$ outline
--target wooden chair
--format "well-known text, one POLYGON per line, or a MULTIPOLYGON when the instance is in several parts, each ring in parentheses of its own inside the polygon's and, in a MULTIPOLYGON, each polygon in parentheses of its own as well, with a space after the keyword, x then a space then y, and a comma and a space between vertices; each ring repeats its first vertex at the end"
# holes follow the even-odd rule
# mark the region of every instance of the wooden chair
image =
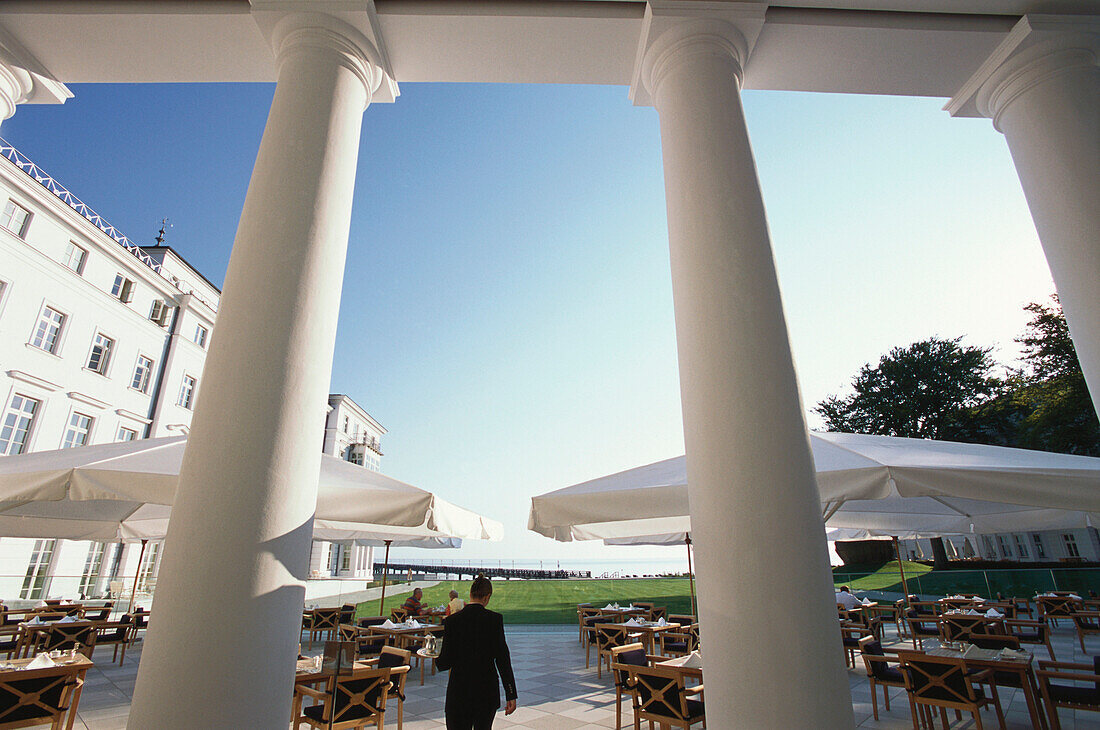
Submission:
POLYGON ((914 610, 910 609, 906 616, 909 637, 913 644, 914 649, 923 650, 923 640, 931 638, 939 639, 941 637, 938 619, 936 615, 923 615, 914 610))
POLYGON ((1082 609, 1083 605, 1081 599, 1074 598, 1068 595, 1058 595, 1054 596, 1039 596, 1035 599, 1040 621, 1046 619, 1052 627, 1057 625, 1057 620, 1061 618, 1071 618, 1073 613, 1082 609))
POLYGON ((1051 730, 1062 730, 1056 708, 1063 707, 1068 709, 1100 712, 1100 657, 1093 657, 1093 664, 1049 661, 1040 661, 1036 674, 1051 730), (1064 680, 1075 684, 1054 683, 1050 680, 1064 680), (1086 687, 1080 683, 1089 683, 1086 687))
POLYGON ((1022 617, 1032 618, 1034 615, 1031 600, 1025 597, 1004 597, 998 593, 998 600, 1004 602, 1011 604, 1013 607, 1013 612, 1007 616, 1010 618, 1024 618, 1022 617))
POLYGON ((354 643, 356 660, 377 656, 386 644, 385 637, 378 634, 371 633, 369 627, 361 627, 350 624, 339 624, 338 629, 339 641, 354 643))
POLYGON ((88 666, 62 665, 40 669, 0 673, 0 729, 19 728, 49 724, 51 730, 60 730, 64 727, 67 716, 74 717, 88 666))
POLYGON ((103 606, 90 610, 86 610, 84 616, 85 620, 94 621, 108 621, 114 605, 113 602, 108 601, 103 606))
POLYGON ((660 642, 660 653, 666 656, 681 656, 689 654, 697 649, 699 644, 699 623, 687 625, 682 625, 679 630, 671 630, 658 634, 660 642))
POLYGON ((1094 611, 1077 611, 1070 615, 1078 636, 1082 652, 1086 653, 1084 638, 1086 634, 1100 634, 1100 612, 1094 611))
POLYGON ((339 610, 339 624, 354 624, 354 615, 357 608, 357 604, 343 604, 339 610))
POLYGON ((866 627, 846 621, 840 621, 840 628, 845 658, 846 666, 855 668, 855 652, 860 650, 861 646, 861 640, 865 637, 876 638, 866 627))
POLYGON ((614 624, 607 624, 597 623, 595 627, 595 636, 597 652, 597 661, 598 677, 602 677, 602 666, 606 660, 610 669, 610 663, 613 649, 630 643, 630 627, 614 624))
POLYGON ((641 608, 646 610, 647 614, 643 618, 649 620, 650 614, 655 607, 655 603, 651 602, 639 602, 635 601, 632 605, 636 608, 641 608))
POLYGON ((116 622, 97 622, 97 629, 96 646, 114 646, 112 663, 118 658, 120 667, 124 664, 126 649, 132 642, 132 634, 136 632, 136 625, 132 614, 125 614, 116 622), (121 659, 119 656, 121 648, 121 659))
POLYGON ((586 646, 588 639, 588 632, 585 628, 591 624, 586 624, 586 620, 590 618, 599 616, 599 610, 589 604, 579 604, 578 609, 579 641, 582 646, 586 646))
POLYGON ((309 633, 309 648, 312 648, 312 643, 315 638, 320 638, 322 634, 327 634, 329 639, 334 639, 338 633, 340 609, 336 608, 316 608, 304 614, 303 628, 309 633))
POLYGON ((939 708, 942 724, 947 727, 947 709, 970 712, 974 718, 975 726, 978 730, 983 728, 980 710, 987 705, 993 704, 1001 728, 1005 727, 1004 716, 992 677, 992 668, 971 674, 963 658, 930 656, 921 652, 904 650, 897 653, 901 663, 914 721, 914 728, 918 727, 918 719, 932 728, 933 708, 939 708), (975 684, 988 683, 990 696, 986 695, 982 687, 975 684))
MULTIPOLYGON (((629 675, 631 667, 640 666, 649 666, 650 662, 642 643, 636 642, 612 648, 611 654, 610 669, 615 683, 615 698, 616 714, 615 729, 619 730, 622 725, 621 701, 624 695, 630 696, 631 690, 629 675)), ((635 719, 635 730, 639 730, 637 717, 635 719)))
POLYGON ((585 669, 589 668, 590 664, 590 654, 593 647, 597 645, 596 625, 607 620, 598 614, 588 616, 585 620, 585 638, 584 642, 586 661, 585 669))
POLYGON ((393 622, 398 623, 404 622, 409 616, 408 610, 403 607, 398 607, 393 609, 392 609, 390 618, 393 622))
POLYGON ((294 719, 294 730, 299 730, 303 723, 319 730, 342 730, 373 725, 378 728, 383 728, 386 704, 392 684, 390 668, 357 669, 347 674, 327 677, 323 692, 305 684, 295 685, 293 713, 294 719), (307 697, 317 703, 303 708, 301 701, 307 697))
POLYGON ((860 651, 867 673, 872 695, 873 718, 878 722, 877 687, 882 686, 886 711, 890 711, 889 687, 906 689, 905 682, 896 651, 884 649, 879 641, 871 636, 865 636, 860 641, 860 651))
POLYGON ((412 654, 409 650, 388 646, 384 646, 378 656, 368 660, 371 665, 380 668, 387 668, 391 670, 391 682, 390 697, 397 696, 397 730, 403 730, 403 706, 405 699, 405 685, 408 673, 411 669, 412 663, 412 654))
POLYGON ((688 688, 685 683, 686 671, 681 668, 655 665, 650 667, 632 666, 628 668, 636 729, 642 720, 658 724, 663 728, 677 727, 689 730, 693 724, 706 722, 704 700, 693 698, 703 694, 703 684, 688 688))
POLYGON ((1005 622, 1008 635, 1017 638, 1021 644, 1041 645, 1045 646, 1052 661, 1056 659, 1051 641, 1051 633, 1045 620, 1012 619, 1005 622))
POLYGON ((38 634, 32 653, 43 652, 48 652, 56 650, 66 651, 79 645, 79 652, 90 659, 93 653, 97 638, 97 624, 89 622, 74 622, 70 623, 55 623, 46 630, 38 634))
POLYGON ((667 622, 667 607, 658 607, 651 608, 650 615, 651 620, 656 621, 662 618, 666 618, 667 622))
POLYGON ((942 641, 965 641, 969 642, 974 634, 984 635, 988 633, 987 628, 988 622, 984 616, 980 616, 957 614, 942 614, 937 621, 942 641))

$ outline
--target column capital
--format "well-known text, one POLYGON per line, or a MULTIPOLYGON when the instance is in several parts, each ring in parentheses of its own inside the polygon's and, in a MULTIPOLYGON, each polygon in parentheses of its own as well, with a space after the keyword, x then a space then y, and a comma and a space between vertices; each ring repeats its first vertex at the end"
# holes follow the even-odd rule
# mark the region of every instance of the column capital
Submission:
POLYGON ((1011 103, 1032 88, 1067 71, 1100 66, 1100 15, 1050 15, 1030 14, 1022 17, 1005 38, 944 108, 953 116, 966 117, 984 116, 992 119, 995 127, 1000 130, 999 117, 1011 103))
POLYGON ((704 55, 720 56, 730 64, 731 73, 740 85, 753 46, 763 26, 766 7, 757 3, 717 2, 706 0, 648 0, 635 59, 629 98, 637 106, 652 106, 661 81, 670 69, 683 59, 704 55))
POLYGON ((17 105, 25 103, 46 103, 61 104, 73 96, 72 92, 63 84, 54 79, 42 65, 8 32, 0 26, 0 122, 14 115, 17 105))
POLYGON ((352 71, 363 81, 370 103, 393 102, 400 93, 392 71, 378 27, 374 3, 368 0, 359 10, 352 10, 317 0, 250 0, 253 17, 270 43, 279 66, 293 54, 309 48, 329 50, 338 54, 341 63, 352 71))

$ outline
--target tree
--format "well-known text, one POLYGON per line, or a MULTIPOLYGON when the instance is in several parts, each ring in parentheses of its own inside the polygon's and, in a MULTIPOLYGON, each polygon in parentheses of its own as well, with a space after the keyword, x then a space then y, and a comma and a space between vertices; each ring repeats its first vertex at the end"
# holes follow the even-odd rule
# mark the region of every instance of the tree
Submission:
POLYGON ((1010 392, 1014 409, 1026 413, 1020 422, 1016 441, 1019 446, 1056 452, 1100 456, 1100 423, 1086 384, 1060 303, 1055 294, 1050 305, 1031 303, 1024 308, 1033 315, 1024 334, 1016 340, 1025 348, 1022 357, 1024 367, 1014 375, 1010 392))
POLYGON ((903 347, 894 348, 873 367, 868 362, 852 380, 853 393, 845 397, 830 396, 817 405, 814 411, 823 417, 826 430, 932 439, 952 440, 973 430, 972 415, 978 408, 1001 393, 1003 382, 992 374, 997 366, 990 356, 992 349, 960 345, 961 338, 947 339, 934 337, 903 347))

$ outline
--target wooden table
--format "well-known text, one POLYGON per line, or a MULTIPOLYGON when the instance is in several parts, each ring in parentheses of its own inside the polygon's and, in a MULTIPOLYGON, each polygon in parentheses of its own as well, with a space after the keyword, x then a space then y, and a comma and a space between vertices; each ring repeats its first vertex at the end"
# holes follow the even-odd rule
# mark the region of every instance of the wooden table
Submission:
POLYGON ((667 623, 663 626, 656 625, 656 622, 647 622, 634 625, 625 623, 611 624, 625 628, 632 632, 636 632, 644 634, 644 640, 647 654, 656 654, 655 647, 657 634, 673 629, 678 629, 682 626, 677 623, 667 623))
POLYGON ((93 661, 78 653, 74 659, 56 660, 56 667, 36 669, 26 669, 26 666, 32 662, 34 658, 26 658, 0 662, 0 683, 4 683, 25 678, 32 679, 39 675, 46 676, 56 675, 58 668, 73 672, 79 682, 73 692, 67 712, 68 719, 65 725, 66 730, 72 730, 77 714, 77 710, 85 676, 89 668, 93 667, 93 661))
POLYGON ((992 668, 995 672, 1016 674, 1023 691, 1033 726, 1042 730, 1047 730, 1048 726, 1046 718, 1040 707, 1038 686, 1033 667, 1033 654, 1025 652, 1027 658, 1012 658, 1004 657, 1000 650, 984 649, 972 647, 964 654, 956 650, 941 648, 925 652, 931 656, 957 658, 962 657, 968 666, 981 669, 992 668))
POLYGON ((438 633, 444 629, 441 625, 431 625, 416 627, 404 627, 400 625, 393 627, 374 626, 364 627, 371 633, 383 634, 391 637, 399 648, 407 648, 409 643, 414 640, 419 638, 423 638, 430 634, 438 633))
POLYGON ((420 648, 415 653, 416 656, 420 658, 420 685, 423 686, 425 682, 425 668, 426 660, 430 659, 432 664, 432 673, 434 677, 436 669, 435 662, 439 655, 437 654, 429 654, 425 648, 420 648))

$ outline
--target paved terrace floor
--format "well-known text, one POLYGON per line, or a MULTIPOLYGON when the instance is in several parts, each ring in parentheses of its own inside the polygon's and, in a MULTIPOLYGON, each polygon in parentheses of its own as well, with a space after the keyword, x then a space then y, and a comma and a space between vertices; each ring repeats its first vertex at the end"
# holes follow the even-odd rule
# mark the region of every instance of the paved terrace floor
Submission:
MULTIPOLYGON (((595 666, 585 669, 584 651, 578 643, 576 627, 534 627, 516 626, 507 630, 520 698, 520 708, 509 718, 499 714, 495 727, 565 730, 594 730, 614 727, 614 690, 607 674, 598 680, 595 666)), ((98 665, 89 671, 74 727, 83 730, 118 730, 125 727, 140 657, 140 642, 122 667, 109 663, 110 651, 94 654, 98 665)), ((404 725, 407 730, 426 730, 444 727, 443 712, 447 674, 427 675, 424 687, 419 685, 419 670, 414 667, 407 686, 404 725)), ((909 706, 903 690, 891 690, 891 712, 884 712, 879 696, 880 721, 873 721, 869 687, 861 661, 857 658, 858 669, 848 671, 858 727, 888 730, 912 730, 909 706)), ((1018 690, 998 688, 1009 728, 1022 730, 1031 727, 1023 697, 1018 690)), ((1054 631, 1055 650, 1059 661, 1080 661, 1084 659, 1072 628, 1065 624, 1054 631)), ((1100 713, 1059 711, 1064 729, 1100 730, 1100 713)), ((1100 653, 1100 638, 1086 637, 1086 645, 1093 653, 1100 653)), ((396 728, 396 706, 392 703, 385 726, 396 728)), ((996 718, 991 710, 982 714, 986 727, 996 727, 996 718)), ((624 700, 624 728, 630 725, 629 704, 624 700)), ((894 644, 892 626, 887 632, 887 646, 894 644)), ((712 722, 711 727, 716 730, 736 727, 712 722)), ((972 719, 951 726, 973 728, 972 719)), ((1038 647, 1037 659, 1047 659, 1045 648, 1038 647)))

